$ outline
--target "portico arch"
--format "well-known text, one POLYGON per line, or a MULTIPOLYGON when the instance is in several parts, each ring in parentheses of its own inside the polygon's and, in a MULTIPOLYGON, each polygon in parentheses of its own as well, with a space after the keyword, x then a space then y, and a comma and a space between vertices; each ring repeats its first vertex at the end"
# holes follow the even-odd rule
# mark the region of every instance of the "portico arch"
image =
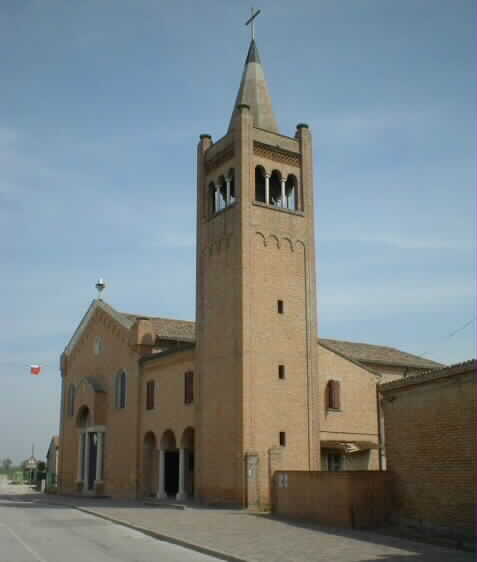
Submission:
POLYGON ((179 479, 179 454, 177 448, 175 436, 173 431, 169 429, 163 432, 160 443, 159 460, 159 486, 158 497, 163 499, 176 496, 178 491, 179 479))
POLYGON ((104 436, 104 426, 92 425, 93 416, 89 407, 83 404, 78 410, 76 418, 76 426, 78 430, 78 450, 77 481, 83 494, 95 494, 97 485, 103 482, 103 458, 104 436))
POLYGON ((76 418, 76 426, 79 428, 85 428, 89 425, 91 416, 90 415, 90 411, 88 407, 89 406, 84 405, 79 408, 76 418))
POLYGON ((184 431, 181 438, 179 454, 179 486, 178 499, 186 499, 194 496, 194 468, 195 464, 194 447, 194 427, 187 427, 184 431))
POLYGON ((147 497, 156 496, 158 488, 157 464, 158 466, 157 441, 154 433, 150 431, 145 434, 143 446, 143 486, 144 496, 147 497))

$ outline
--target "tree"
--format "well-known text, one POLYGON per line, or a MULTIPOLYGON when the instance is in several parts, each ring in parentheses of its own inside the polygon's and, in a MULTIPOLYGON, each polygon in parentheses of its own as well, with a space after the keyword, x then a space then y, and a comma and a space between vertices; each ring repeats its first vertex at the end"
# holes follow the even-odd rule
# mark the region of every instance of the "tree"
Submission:
POLYGON ((1 463, 2 467, 5 472, 8 472, 11 468, 13 464, 12 460, 10 458, 6 458, 1 461, 1 463))

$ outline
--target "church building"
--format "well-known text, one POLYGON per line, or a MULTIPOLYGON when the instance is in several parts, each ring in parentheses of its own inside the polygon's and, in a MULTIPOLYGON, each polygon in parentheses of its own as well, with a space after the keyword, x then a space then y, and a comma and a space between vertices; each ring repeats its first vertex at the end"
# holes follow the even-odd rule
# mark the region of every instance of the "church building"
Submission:
POLYGON ((276 470, 331 470, 378 469, 383 467, 382 433, 375 383, 440 366, 436 363, 392 348, 332 340, 318 339, 314 219, 313 152, 311 131, 305 123, 298 124, 292 137, 279 131, 255 39, 250 43, 241 81, 226 134, 215 142, 209 135, 201 135, 197 151, 197 236, 196 323, 119 312, 100 298, 93 301, 65 349, 61 359, 62 397, 60 433, 59 492, 120 497, 153 497, 183 501, 191 498, 207 504, 220 503, 263 508, 270 506, 272 477, 276 470))

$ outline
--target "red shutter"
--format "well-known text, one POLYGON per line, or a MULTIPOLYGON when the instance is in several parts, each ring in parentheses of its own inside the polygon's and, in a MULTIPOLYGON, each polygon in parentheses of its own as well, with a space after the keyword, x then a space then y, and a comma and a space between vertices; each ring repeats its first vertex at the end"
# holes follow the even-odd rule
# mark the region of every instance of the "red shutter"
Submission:
POLYGON ((325 396, 325 401, 327 409, 340 409, 340 385, 339 381, 329 380, 326 387, 325 396))
POLYGON ((154 385, 155 385, 154 381, 148 381, 146 385, 146 409, 150 410, 154 408, 154 385))
POLYGON ((193 372, 187 372, 184 376, 184 402, 185 404, 189 404, 193 402, 193 372))
POLYGON ((334 402, 335 406, 333 406, 337 409, 340 409, 340 385, 339 381, 335 381, 334 383, 335 393, 335 397, 334 402))

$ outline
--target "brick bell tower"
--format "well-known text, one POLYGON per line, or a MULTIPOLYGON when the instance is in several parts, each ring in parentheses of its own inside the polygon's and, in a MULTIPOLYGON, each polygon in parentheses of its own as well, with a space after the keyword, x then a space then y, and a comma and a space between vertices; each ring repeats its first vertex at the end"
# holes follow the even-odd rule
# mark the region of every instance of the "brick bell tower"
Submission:
POLYGON ((201 135, 198 146, 197 169, 197 370, 199 386, 197 411, 196 478, 196 495, 205 502, 216 502, 265 507, 270 504, 271 478, 275 469, 319 470, 319 440, 317 341, 312 143, 309 127, 300 123, 293 138, 279 132, 256 43, 252 38, 227 133, 215 143, 209 135, 201 135))

